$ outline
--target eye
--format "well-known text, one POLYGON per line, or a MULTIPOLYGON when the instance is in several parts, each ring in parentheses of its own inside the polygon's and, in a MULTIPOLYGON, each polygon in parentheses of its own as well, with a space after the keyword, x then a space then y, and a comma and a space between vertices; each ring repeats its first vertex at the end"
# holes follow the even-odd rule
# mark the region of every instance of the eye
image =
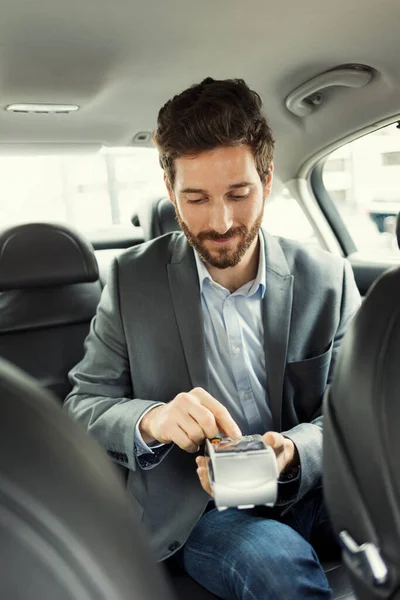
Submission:
POLYGON ((249 195, 250 194, 247 194, 243 195, 231 195, 230 198, 234 200, 239 200, 246 199, 249 195))
POLYGON ((199 204, 206 200, 205 198, 198 198, 196 199, 188 199, 187 202, 189 204, 199 204))

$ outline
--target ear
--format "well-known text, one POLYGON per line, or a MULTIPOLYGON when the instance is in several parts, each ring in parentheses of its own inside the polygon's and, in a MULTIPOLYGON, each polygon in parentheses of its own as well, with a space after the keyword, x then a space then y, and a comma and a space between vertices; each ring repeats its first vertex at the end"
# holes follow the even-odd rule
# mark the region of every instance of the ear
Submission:
POLYGON ((274 169, 274 165, 275 164, 271 163, 269 171, 270 171, 263 186, 264 192, 264 200, 266 200, 270 194, 271 193, 273 178, 274 169))
POLYGON ((175 198, 174 193, 169 180, 165 172, 164 174, 164 180, 167 190, 170 201, 175 205, 175 198))

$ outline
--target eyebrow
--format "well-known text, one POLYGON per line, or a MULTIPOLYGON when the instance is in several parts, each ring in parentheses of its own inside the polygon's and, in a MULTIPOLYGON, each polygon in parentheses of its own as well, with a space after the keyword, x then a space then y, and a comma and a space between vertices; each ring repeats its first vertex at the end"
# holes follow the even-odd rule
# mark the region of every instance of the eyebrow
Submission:
MULTIPOLYGON (((241 182, 229 185, 228 188, 229 190, 238 189, 246 187, 254 187, 253 183, 246 181, 242 181, 244 182, 241 182)), ((183 193, 190 194, 201 193, 206 194, 207 192, 206 190, 199 188, 185 188, 180 192, 183 193)))

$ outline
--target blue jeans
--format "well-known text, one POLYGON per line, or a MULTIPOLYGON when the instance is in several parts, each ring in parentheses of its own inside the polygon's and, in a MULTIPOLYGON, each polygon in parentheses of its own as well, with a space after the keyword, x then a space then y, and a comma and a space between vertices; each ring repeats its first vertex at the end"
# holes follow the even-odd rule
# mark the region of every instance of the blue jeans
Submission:
POLYGON ((293 600, 300 599, 327 600, 333 597, 312 542, 336 545, 322 501, 322 491, 318 489, 300 501, 283 516, 275 509, 266 508, 247 510, 230 509, 220 512, 214 508, 206 512, 198 522, 179 554, 179 561, 188 574, 211 592, 225 600, 293 600))

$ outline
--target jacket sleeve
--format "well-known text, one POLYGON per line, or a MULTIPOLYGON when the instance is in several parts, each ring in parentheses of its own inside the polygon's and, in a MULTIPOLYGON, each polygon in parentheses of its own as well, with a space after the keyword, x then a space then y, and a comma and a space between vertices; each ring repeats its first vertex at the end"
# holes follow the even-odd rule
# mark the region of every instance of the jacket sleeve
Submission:
MULTIPOLYGON (((66 411, 76 420, 82 423, 85 428, 103 447, 116 462, 134 471, 137 465, 142 466, 136 457, 134 436, 136 423, 147 410, 160 403, 144 399, 135 398, 122 319, 120 312, 118 278, 118 263, 116 259, 112 266, 108 283, 105 287, 95 316, 91 324, 90 331, 85 343, 85 354, 82 360, 69 374, 73 389, 66 399, 64 406, 66 411)), ((163 458, 168 447, 160 454, 159 461, 163 458)), ((147 455, 143 455, 144 461, 147 455)))
MULTIPOLYGON (((300 464, 300 478, 280 491, 285 495, 284 503, 296 501, 303 497, 306 493, 322 483, 322 455, 323 433, 323 417, 320 410, 311 423, 302 423, 282 434, 293 440, 299 454, 300 464)), ((328 386, 332 379, 339 350, 344 336, 352 319, 359 308, 361 301, 350 263, 345 259, 343 270, 343 278, 340 319, 333 341, 332 355, 329 372, 328 386)))

